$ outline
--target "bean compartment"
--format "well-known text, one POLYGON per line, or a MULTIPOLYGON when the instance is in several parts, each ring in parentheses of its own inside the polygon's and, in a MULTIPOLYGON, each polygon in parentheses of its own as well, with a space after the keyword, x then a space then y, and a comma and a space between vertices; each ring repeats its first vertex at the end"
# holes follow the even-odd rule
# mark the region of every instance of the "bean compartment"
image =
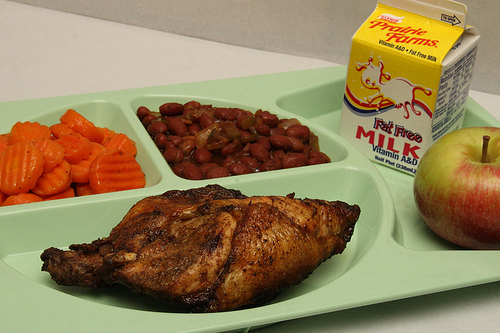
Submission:
POLYGON ((234 107, 217 107, 202 104, 196 101, 191 101, 184 104, 173 102, 164 103, 155 111, 141 105, 137 110, 137 115, 150 136, 175 174, 180 177, 192 180, 208 179, 304 166, 331 162, 330 158, 320 150, 318 137, 296 118, 280 119, 276 114, 260 109, 254 112, 234 107))

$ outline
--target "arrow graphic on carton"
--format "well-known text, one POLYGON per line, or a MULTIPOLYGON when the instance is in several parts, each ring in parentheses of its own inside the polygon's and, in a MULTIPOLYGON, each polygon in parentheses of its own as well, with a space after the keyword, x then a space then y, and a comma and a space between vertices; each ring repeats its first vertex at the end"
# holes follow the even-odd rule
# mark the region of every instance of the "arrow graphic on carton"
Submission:
POLYGON ((452 25, 456 25, 462 23, 456 15, 450 16, 452 15, 442 14, 441 15, 441 21, 452 24, 452 25))

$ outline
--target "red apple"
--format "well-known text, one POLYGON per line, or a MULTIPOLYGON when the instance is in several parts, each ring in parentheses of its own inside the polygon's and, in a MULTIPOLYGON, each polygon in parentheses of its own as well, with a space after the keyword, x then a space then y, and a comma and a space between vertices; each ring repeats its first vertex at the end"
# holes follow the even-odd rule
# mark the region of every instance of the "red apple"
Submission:
POLYGON ((500 249, 500 128, 494 127, 474 127, 456 130, 444 136, 435 142, 423 156, 418 166, 414 181, 414 196, 417 207, 425 223, 440 237, 452 243, 471 249, 500 249))

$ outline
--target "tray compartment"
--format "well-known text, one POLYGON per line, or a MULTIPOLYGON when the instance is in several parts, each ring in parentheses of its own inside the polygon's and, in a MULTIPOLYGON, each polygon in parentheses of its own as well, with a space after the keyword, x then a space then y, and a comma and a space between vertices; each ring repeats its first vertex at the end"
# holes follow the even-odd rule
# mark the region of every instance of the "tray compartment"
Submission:
MULTIPOLYGON (((240 108, 254 113, 261 108, 260 106, 239 103, 234 101, 222 99, 216 99, 198 96, 166 95, 161 94, 157 95, 145 95, 133 97, 130 102, 130 107, 135 115, 136 110, 141 106, 145 106, 153 112, 157 112, 161 105, 168 102, 175 102, 183 104, 193 100, 207 105, 211 105, 215 107, 229 107, 240 108)), ((334 134, 298 114, 289 113, 288 110, 276 109, 263 109, 275 114, 281 119, 290 118, 298 118, 301 123, 310 127, 311 131, 315 133, 319 138, 320 150, 325 153, 331 158, 332 162, 338 162, 346 159, 349 153, 349 149, 345 143, 334 134)), ((138 126, 143 128, 143 132, 148 134, 139 121, 138 126)))
MULTIPOLYGON (((60 122, 60 118, 68 109, 72 108, 94 123, 97 127, 107 127, 114 131, 127 134, 131 139, 135 141, 138 152, 136 158, 146 176, 146 184, 145 188, 149 188, 159 184, 164 176, 163 171, 164 166, 162 161, 155 155, 159 153, 150 147, 150 143, 140 136, 144 135, 138 125, 124 113, 123 109, 119 104, 112 101, 97 99, 71 104, 67 104, 62 107, 59 106, 45 109, 38 114, 32 114, 27 108, 18 113, 11 113, 2 122, 2 127, 0 133, 8 132, 14 123, 18 121, 33 121, 45 125, 50 126, 56 123, 60 122)), ((0 214, 7 210, 20 210, 19 207, 14 206, 10 207, 1 207, 0 214)), ((30 204, 30 207, 49 206, 53 203, 45 202, 35 204, 30 204)), ((99 199, 103 196, 120 196, 119 192, 98 195, 99 199)), ((83 198, 72 198, 72 200, 80 200, 83 198)), ((143 191, 143 189, 131 190, 134 191, 143 191)), ((56 202, 61 200, 65 203, 67 199, 61 199, 56 202)))
MULTIPOLYGON (((382 173, 392 193, 398 217, 391 232, 391 236, 399 245, 412 250, 425 251, 436 251, 457 250, 464 249, 440 238, 427 227, 420 216, 413 199, 413 176, 389 168, 383 165, 376 164, 377 169, 382 173)), ((287 111, 297 113, 311 121, 327 128, 338 134, 341 114, 343 93, 345 80, 333 80, 333 81, 289 92, 278 97, 276 103, 280 107, 287 111)), ((482 126, 500 126, 500 122, 484 112, 478 112, 480 106, 469 97, 464 119, 463 127, 482 126)))
MULTIPOLYGON (((39 211, 28 211, 0 224, 0 258, 7 264, 25 276, 56 291, 111 306, 154 311, 174 311, 167 307, 154 305, 155 303, 120 287, 102 291, 94 291, 81 288, 59 286, 51 280, 48 273, 40 271, 42 261, 38 258, 44 249, 53 246, 64 248, 74 243, 85 243, 108 235, 112 227, 119 223, 128 210, 135 202, 136 198, 126 198, 107 202, 94 203, 90 212, 87 205, 67 205, 56 208, 39 211), (30 242, 20 242, 19 239, 30 239, 30 242)), ((304 295, 320 288, 334 281, 359 262, 370 249, 380 230, 383 217, 382 202, 371 174, 358 169, 341 167, 335 169, 313 166, 310 173, 297 170, 292 175, 288 172, 276 173, 271 186, 266 185, 270 183, 268 178, 242 177, 238 183, 228 184, 223 186, 239 189, 246 195, 284 195, 295 192, 297 198, 321 198, 329 200, 341 200, 353 204, 359 204, 363 212, 357 224, 353 238, 343 253, 334 257, 321 265, 307 280, 283 293, 275 302, 280 302, 304 295), (325 177, 332 174, 335 180, 325 186, 325 177), (299 189, 295 184, 303 184, 299 189), (366 191, 358 190, 366 187, 366 191), (290 183, 290 177, 295 180, 290 183)))

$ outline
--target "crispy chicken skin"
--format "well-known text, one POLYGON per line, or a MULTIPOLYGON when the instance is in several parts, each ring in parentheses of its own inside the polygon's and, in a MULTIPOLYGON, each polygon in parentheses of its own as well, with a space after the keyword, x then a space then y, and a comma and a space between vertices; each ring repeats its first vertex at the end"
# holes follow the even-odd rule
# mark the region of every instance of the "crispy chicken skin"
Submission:
POLYGON ((132 290, 172 302, 192 312, 210 312, 225 311, 264 304, 278 295, 283 289, 297 284, 309 276, 323 261, 344 250, 352 234, 360 213, 359 207, 342 202, 307 199, 295 199, 292 194, 285 197, 275 196, 260 196, 248 197, 235 190, 226 189, 217 185, 209 185, 204 187, 182 191, 178 190, 169 191, 161 195, 148 197, 135 204, 117 226, 113 228, 109 236, 86 244, 72 244, 67 252, 53 247, 45 250, 41 256, 43 263, 42 270, 47 271, 58 284, 97 288, 118 283, 128 286, 132 290))

